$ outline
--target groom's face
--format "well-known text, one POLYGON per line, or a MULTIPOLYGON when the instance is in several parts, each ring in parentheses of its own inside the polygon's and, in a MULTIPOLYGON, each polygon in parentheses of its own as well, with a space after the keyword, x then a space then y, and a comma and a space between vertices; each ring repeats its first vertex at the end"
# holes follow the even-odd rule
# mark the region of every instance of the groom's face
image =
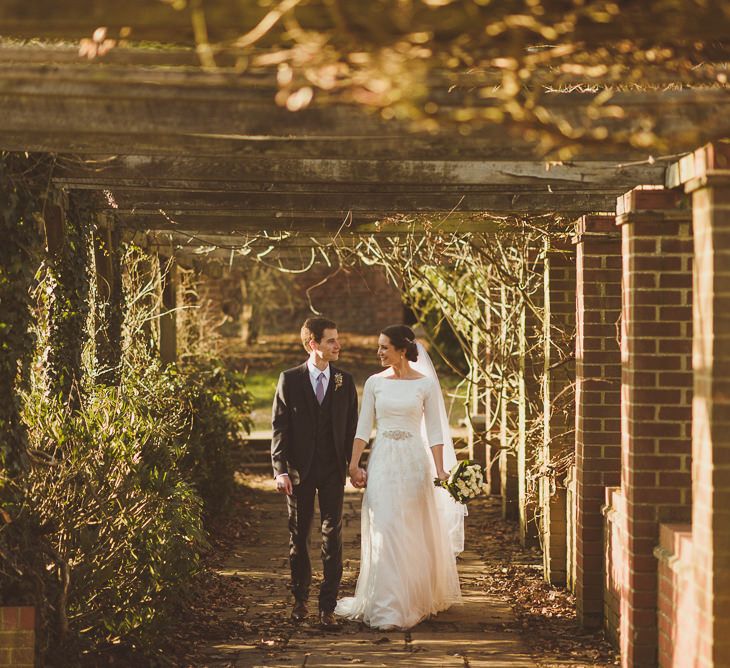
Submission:
POLYGON ((324 330, 320 343, 313 340, 310 344, 316 355, 324 361, 330 362, 338 360, 341 347, 339 342, 337 329, 332 328, 328 328, 324 330))

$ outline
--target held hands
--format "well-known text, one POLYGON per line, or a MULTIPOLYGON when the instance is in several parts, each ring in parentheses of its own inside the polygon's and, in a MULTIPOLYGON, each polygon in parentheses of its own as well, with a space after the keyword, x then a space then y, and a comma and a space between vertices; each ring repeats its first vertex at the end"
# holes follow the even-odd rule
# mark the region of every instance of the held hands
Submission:
POLYGON ((354 488, 360 489, 366 487, 367 481, 367 473, 365 469, 358 466, 349 467, 350 481, 354 488))
POLYGON ((275 479, 277 491, 280 493, 286 494, 287 496, 291 496, 293 492, 293 487, 292 482, 290 478, 287 474, 278 474, 275 479))

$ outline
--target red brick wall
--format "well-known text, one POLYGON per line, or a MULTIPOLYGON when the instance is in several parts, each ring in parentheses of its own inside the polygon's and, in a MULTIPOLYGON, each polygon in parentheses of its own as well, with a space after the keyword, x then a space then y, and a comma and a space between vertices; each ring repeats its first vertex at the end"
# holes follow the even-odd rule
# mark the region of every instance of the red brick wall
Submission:
POLYGON ((575 590, 579 621, 586 627, 601 626, 603 614, 603 518, 601 513, 606 487, 618 485, 620 480, 620 399, 621 363, 617 329, 621 306, 621 245, 612 216, 585 216, 578 220, 575 239, 577 251, 576 277, 576 477, 577 497, 576 520, 576 577, 575 590))
POLYGON ((699 633, 696 666, 730 666, 730 519, 730 317, 730 159, 730 144, 710 145, 694 154, 694 160, 702 167, 695 179, 685 187, 692 195, 693 227, 695 243, 695 283, 693 348, 694 384, 692 451, 693 510, 692 519, 694 575, 699 633))
POLYGON ((680 193, 657 189, 635 189, 619 199, 617 221, 621 228, 623 253, 622 366, 622 491, 626 506, 625 558, 626 580, 621 603, 621 653, 623 666, 654 666, 657 662, 657 563, 652 553, 659 541, 659 522, 669 520, 689 521, 691 511, 692 299, 692 258, 693 250, 689 211, 680 193))
MULTIPOLYGON (((566 246, 548 246, 544 269, 544 348, 543 401, 543 449, 542 458, 544 462, 555 460, 567 450, 571 452, 575 448, 574 426, 575 422, 574 401, 575 363, 571 360, 561 363, 572 352, 570 348, 575 329, 575 249, 572 245, 566 246)), ((540 497, 544 572, 546 580, 556 585, 564 585, 567 581, 568 550, 567 495, 564 483, 566 472, 561 472, 555 480, 547 476, 540 478, 540 497)))
MULTIPOLYGON (((365 334, 377 335, 380 328, 392 324, 401 324, 404 320, 404 310, 399 289, 389 283, 383 270, 378 267, 358 267, 329 276, 335 271, 326 265, 318 264, 307 272, 291 276, 291 283, 281 282, 286 294, 271 293, 266 297, 268 301, 265 320, 267 334, 298 333, 304 319, 315 314, 309 308, 308 289, 313 307, 326 316, 336 321, 342 333, 365 334)), ((246 316, 242 290, 240 273, 226 271, 219 277, 205 277, 205 284, 199 290, 202 301, 210 300, 213 310, 220 313, 220 323, 229 318, 220 328, 221 335, 234 337, 244 335, 240 323, 246 316)))
POLYGON ((654 551, 658 562, 658 642, 659 646, 658 661, 660 668, 683 668, 687 666, 695 666, 698 627, 692 564, 692 533, 690 524, 662 524, 660 532, 660 546, 654 551))
POLYGON ((604 629, 608 640, 618 651, 620 647, 620 628, 622 593, 625 589, 627 577, 627 558, 625 534, 626 528, 626 517, 625 500, 619 487, 608 487, 606 491, 606 503, 603 509, 605 519, 604 532, 604 561, 606 565, 604 579, 604 629))
POLYGON ((35 665, 35 609, 31 607, 0 607, 0 667, 31 668, 35 665))
POLYGON ((297 279, 297 288, 300 292, 303 307, 294 320, 298 326, 304 318, 312 314, 307 309, 306 290, 312 286, 310 294, 314 308, 336 321, 341 331, 357 334, 377 334, 379 330, 388 325, 404 323, 404 310, 399 289, 389 283, 383 269, 379 267, 356 267, 347 272, 341 271, 318 286, 333 270, 319 265, 297 279))

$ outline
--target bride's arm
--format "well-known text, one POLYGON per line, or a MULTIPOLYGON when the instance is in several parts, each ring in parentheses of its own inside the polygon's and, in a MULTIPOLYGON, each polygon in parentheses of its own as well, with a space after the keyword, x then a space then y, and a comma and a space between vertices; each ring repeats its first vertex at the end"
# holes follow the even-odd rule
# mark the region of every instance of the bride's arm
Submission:
POLYGON ((367 477, 366 471, 360 467, 360 458, 369 440, 375 419, 375 413, 374 380, 371 376, 366 382, 364 387, 362 404, 352 448, 352 453, 349 466, 349 473, 354 487, 364 487, 366 483, 367 477))
POLYGON ((349 467, 349 472, 351 476, 355 476, 360 468, 360 459, 364 450, 367 445, 366 441, 360 438, 355 438, 353 444, 352 456, 349 467))
POLYGON ((434 460, 437 476, 441 480, 446 480, 449 475, 444 469, 443 464, 443 444, 439 444, 430 447, 430 449, 434 460))
POLYGON ((435 380, 427 390, 424 403, 424 414, 426 430, 431 452, 434 460, 437 477, 441 480, 448 479, 448 474, 444 469, 443 460, 444 440, 439 409, 439 397, 437 393, 441 392, 440 387, 435 380))

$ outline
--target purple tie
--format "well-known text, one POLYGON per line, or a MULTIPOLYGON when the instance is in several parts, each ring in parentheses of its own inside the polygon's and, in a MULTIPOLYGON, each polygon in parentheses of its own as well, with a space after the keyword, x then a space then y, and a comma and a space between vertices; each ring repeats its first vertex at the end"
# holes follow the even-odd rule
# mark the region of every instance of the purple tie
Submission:
POLYGON ((325 394, 324 383, 325 373, 320 373, 317 379, 315 394, 318 402, 321 405, 324 399, 325 394))

